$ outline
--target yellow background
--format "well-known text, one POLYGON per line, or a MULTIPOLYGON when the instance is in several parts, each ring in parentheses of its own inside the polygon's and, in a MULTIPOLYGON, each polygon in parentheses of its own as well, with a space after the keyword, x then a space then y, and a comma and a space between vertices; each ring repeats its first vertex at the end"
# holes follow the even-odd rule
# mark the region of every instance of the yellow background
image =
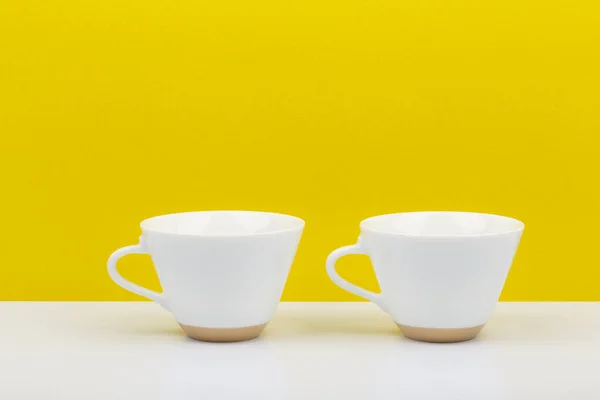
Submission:
MULTIPOLYGON (((3 0, 0 5, 0 126, 1 242, 0 291, 1 300, 140 300, 113 284, 104 267, 108 255, 119 247, 137 242, 140 220, 162 213, 211 209, 251 209, 289 213, 307 220, 305 233, 284 294, 283 300, 357 300, 328 281, 324 268, 325 258, 332 249, 356 241, 359 221, 375 214, 416 210, 464 210, 497 213, 519 218, 527 224, 502 300, 600 300, 599 236, 600 216, 600 3, 594 0, 463 0, 443 1, 391 0, 256 0, 207 1, 185 0, 3 0)), ((159 287, 148 256, 129 256, 119 264, 124 276, 155 289, 159 287)), ((366 256, 342 258, 338 267, 344 276, 373 290, 377 285, 366 256)))

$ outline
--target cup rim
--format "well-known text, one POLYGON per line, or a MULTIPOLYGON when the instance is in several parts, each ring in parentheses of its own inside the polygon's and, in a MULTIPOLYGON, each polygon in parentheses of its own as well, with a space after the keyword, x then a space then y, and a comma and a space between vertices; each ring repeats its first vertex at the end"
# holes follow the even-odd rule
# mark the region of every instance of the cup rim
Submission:
POLYGON ((201 211, 188 211, 164 214, 151 217, 145 219, 140 223, 140 227, 144 233, 149 232, 161 234, 165 235, 216 238, 222 239, 227 238, 250 237, 271 235, 275 235, 289 232, 302 231, 305 225, 305 221, 298 217, 292 215, 281 213, 250 210, 203 210, 201 211), (158 219, 166 218, 188 214, 214 214, 216 213, 234 213, 257 214, 267 215, 292 219, 295 223, 293 227, 281 229, 259 232, 233 233, 222 234, 206 233, 187 233, 175 232, 152 228, 149 226, 158 219))
POLYGON ((496 236, 506 235, 521 232, 525 229, 525 224, 521 221, 515 218, 497 214, 463 211, 411 211, 407 212, 390 213, 373 216, 365 219, 360 222, 360 227, 361 231, 393 236, 397 236, 428 239, 439 239, 470 238, 496 236), (417 234, 376 229, 366 227, 367 223, 377 218, 388 218, 394 216, 409 214, 450 214, 477 215, 489 217, 499 218, 517 223, 517 228, 495 232, 479 233, 453 234, 441 234, 437 235, 425 234, 417 234))

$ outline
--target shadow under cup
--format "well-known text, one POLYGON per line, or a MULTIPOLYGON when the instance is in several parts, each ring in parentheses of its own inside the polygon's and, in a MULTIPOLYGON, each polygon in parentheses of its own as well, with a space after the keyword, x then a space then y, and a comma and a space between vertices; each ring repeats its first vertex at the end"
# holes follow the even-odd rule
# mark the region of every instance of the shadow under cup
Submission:
POLYGON ((156 301, 172 313, 186 334, 191 338, 208 341, 240 341, 257 337, 272 318, 276 310, 303 231, 304 221, 296 217, 281 214, 245 211, 213 211, 172 214, 147 219, 141 223, 142 234, 139 244, 125 247, 114 252, 108 260, 108 269, 113 280, 123 288, 156 301), (126 280, 116 270, 117 259, 127 254, 150 254, 164 293, 156 293, 126 280))
POLYGON ((461 212, 415 212, 376 216, 362 221, 360 238, 357 244, 340 248, 331 253, 327 261, 327 271, 331 279, 340 287, 375 303, 392 317, 407 338, 431 342, 454 342, 474 339, 492 314, 501 292, 519 243, 525 225, 517 220, 497 215, 461 212), (335 269, 335 263, 340 257, 351 254, 365 254, 370 256, 382 293, 373 293, 346 281, 338 275, 335 269))

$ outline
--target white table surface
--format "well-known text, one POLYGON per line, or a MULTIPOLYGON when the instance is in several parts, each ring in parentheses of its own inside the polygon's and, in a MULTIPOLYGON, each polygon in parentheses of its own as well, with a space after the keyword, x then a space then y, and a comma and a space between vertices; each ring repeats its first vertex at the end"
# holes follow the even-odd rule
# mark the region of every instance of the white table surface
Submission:
POLYGON ((215 344, 194 341, 185 337, 170 315, 157 305, 150 303, 14 303, 0 303, 0 399, 145 399, 401 399, 544 399, 600 400, 600 303, 500 303, 493 318, 475 341, 456 344, 431 344, 416 342, 403 338, 389 317, 370 303, 282 303, 275 318, 259 339, 243 343, 215 344))

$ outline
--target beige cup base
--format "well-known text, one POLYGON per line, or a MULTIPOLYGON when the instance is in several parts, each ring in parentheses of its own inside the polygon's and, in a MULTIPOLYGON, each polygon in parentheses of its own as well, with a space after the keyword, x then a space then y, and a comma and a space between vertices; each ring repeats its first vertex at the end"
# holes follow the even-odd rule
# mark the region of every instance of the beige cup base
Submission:
POLYGON ((410 339, 418 341, 437 343, 448 343, 468 341, 474 339, 479 333, 483 327, 483 325, 474 327, 450 329, 434 328, 425 328, 415 327, 397 324, 404 336, 410 339))
POLYGON ((254 339, 260 335, 267 324, 267 323, 259 325, 239 328, 210 328, 198 327, 180 324, 180 326, 186 335, 191 338, 196 340, 210 342, 236 342, 254 339))

